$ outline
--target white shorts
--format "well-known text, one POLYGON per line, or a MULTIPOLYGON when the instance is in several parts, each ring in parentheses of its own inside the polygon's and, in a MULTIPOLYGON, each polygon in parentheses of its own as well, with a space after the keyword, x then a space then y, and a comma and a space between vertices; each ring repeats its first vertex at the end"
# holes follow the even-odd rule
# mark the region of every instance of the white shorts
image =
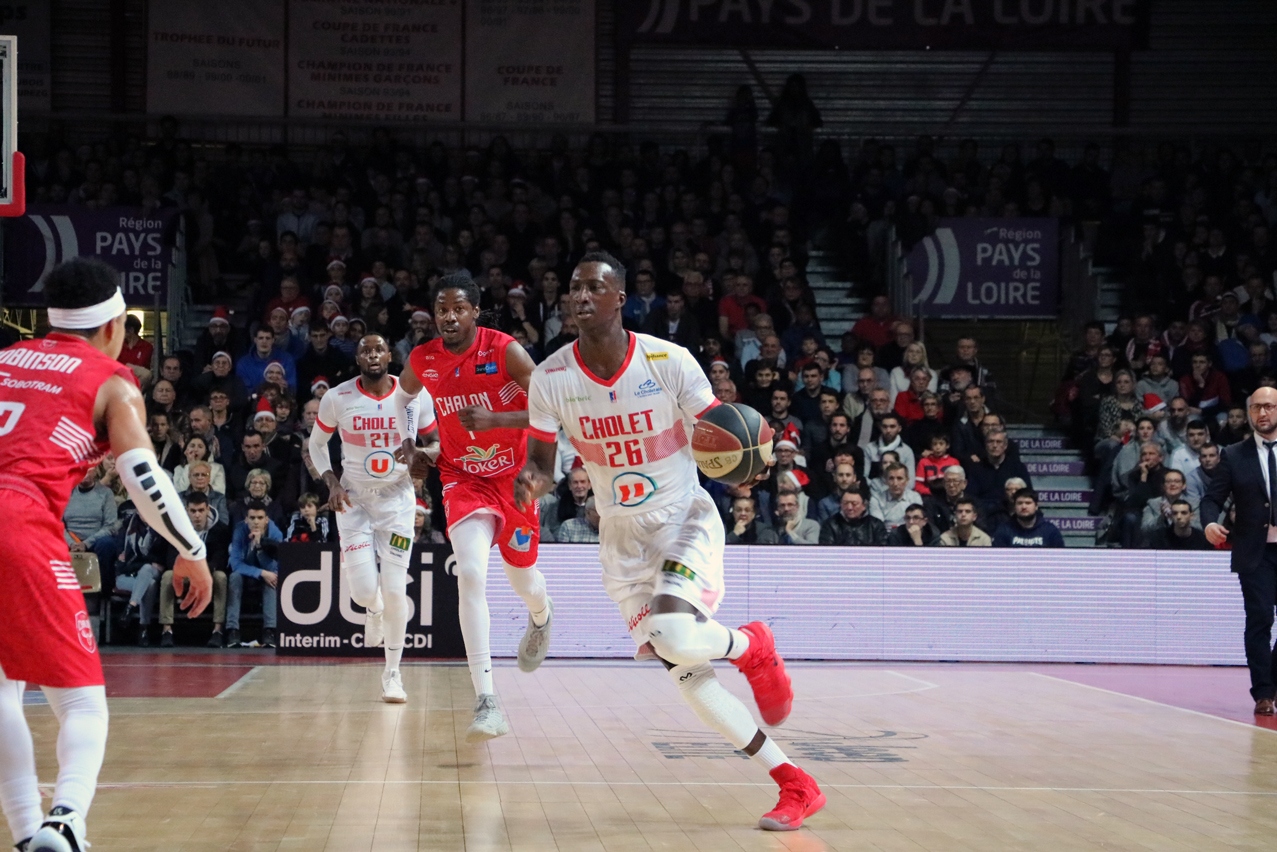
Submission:
POLYGON ((336 521, 341 543, 343 561, 347 553, 371 547, 382 561, 395 558, 406 563, 413 542, 416 501, 410 479, 403 482, 375 487, 344 486, 352 504, 343 511, 336 513, 336 521))
POLYGON ((724 590, 723 567, 725 536, 723 523, 711 498, 698 486, 682 501, 648 513, 602 518, 600 522, 600 556, 605 591, 618 605, 636 644, 641 646, 648 639, 646 621, 650 599, 657 595, 671 595, 688 601, 708 617, 712 617, 722 599, 724 590))

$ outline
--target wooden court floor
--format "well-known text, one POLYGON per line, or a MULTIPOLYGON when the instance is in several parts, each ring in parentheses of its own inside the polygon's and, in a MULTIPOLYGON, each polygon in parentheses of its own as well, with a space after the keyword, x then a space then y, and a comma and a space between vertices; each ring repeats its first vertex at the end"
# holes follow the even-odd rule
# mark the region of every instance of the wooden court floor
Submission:
MULTIPOLYGON (((403 673, 411 703, 393 707, 379 702, 378 664, 255 665, 263 656, 110 655, 111 741, 89 825, 93 850, 148 850, 575 850, 1191 850, 1272 848, 1277 828, 1277 731, 1172 704, 1176 694, 1248 708, 1244 670, 1188 670, 1183 678, 1140 667, 1060 667, 792 664, 797 697, 793 717, 773 734, 790 755, 820 779, 829 805, 799 832, 771 835, 753 827, 775 800, 775 787, 762 771, 701 726, 657 665, 634 663, 548 663, 530 676, 499 665, 496 682, 514 732, 476 748, 463 743, 473 695, 463 666, 408 664, 403 673), (1101 684, 1139 683, 1141 677, 1161 684, 1122 691, 1101 684), (139 679, 128 698, 130 669, 139 679)), ((47 706, 27 707, 40 754, 40 778, 52 782, 54 722, 47 706)), ((732 692, 749 697, 743 677, 724 665, 719 674, 732 692)))

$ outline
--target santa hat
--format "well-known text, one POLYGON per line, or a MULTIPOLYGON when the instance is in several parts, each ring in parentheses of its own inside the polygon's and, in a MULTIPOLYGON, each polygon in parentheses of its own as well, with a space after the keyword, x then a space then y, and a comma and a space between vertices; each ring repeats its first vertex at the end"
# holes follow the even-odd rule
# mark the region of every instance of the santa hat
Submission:
POLYGON ((432 319, 431 314, 427 311, 418 307, 411 313, 410 320, 416 320, 420 319, 428 321, 432 319))
POLYGON ((1146 413, 1153 413, 1162 411, 1167 408, 1167 404, 1158 394, 1149 392, 1143 395, 1143 408, 1146 413))
POLYGON ((326 268, 330 271, 337 268, 344 270, 346 266, 345 262, 339 259, 333 259, 328 263, 326 268))
POLYGON ((571 465, 570 470, 575 470, 584 467, 583 459, 579 456, 575 456, 571 465))
POLYGON ((289 315, 289 310, 282 306, 277 306, 271 310, 270 315, 272 316, 277 313, 283 313, 287 318, 289 315))
POLYGON ((421 498, 416 500, 415 512, 420 514, 429 515, 430 512, 429 508, 421 498))
POLYGON ((337 284, 329 284, 324 291, 325 298, 332 298, 333 291, 336 291, 336 297, 332 300, 340 304, 340 300, 344 297, 344 292, 341 286, 337 284))
POLYGON ((276 361, 272 361, 268 363, 263 371, 263 375, 267 371, 269 371, 271 367, 279 367, 280 371, 285 373, 286 376, 287 371, 282 362, 276 361))
POLYGON ((330 318, 329 325, 330 329, 332 329, 338 321, 345 322, 349 325, 349 321, 344 315, 338 314, 330 318))
POLYGON ((365 275, 361 278, 360 282, 361 286, 364 283, 371 282, 375 284, 378 283, 376 278, 371 275, 365 275))
POLYGON ((224 357, 228 360, 234 362, 233 358, 227 351, 220 351, 215 352, 210 359, 210 363, 220 357, 224 357))
POLYGON ((801 490, 805 488, 810 482, 810 477, 802 470, 795 468, 783 473, 780 477, 780 482, 790 481, 801 490))
POLYGON ((276 417, 270 399, 263 397, 258 402, 254 416, 254 422, 266 416, 275 421, 276 417))
POLYGON ((788 449, 797 452, 799 448, 795 442, 786 438, 783 438, 776 443, 774 448, 775 450, 788 449))
POLYGON ((292 309, 290 316, 291 318, 295 318, 304 313, 309 316, 312 310, 306 305, 302 305, 292 309))
POLYGON ((214 311, 208 322, 209 325, 220 324, 230 325, 229 315, 229 310, 224 306, 218 306, 214 311))
POLYGON ((792 443, 797 450, 801 442, 800 432, 797 426, 792 422, 786 424, 783 430, 780 431, 777 437, 781 440, 792 443))
POLYGON ((507 297, 514 296, 527 299, 527 294, 523 287, 516 285, 507 291, 507 297))
POLYGON ((322 387, 328 389, 331 387, 328 380, 325 376, 319 375, 312 381, 310 389, 313 394, 318 388, 322 387))

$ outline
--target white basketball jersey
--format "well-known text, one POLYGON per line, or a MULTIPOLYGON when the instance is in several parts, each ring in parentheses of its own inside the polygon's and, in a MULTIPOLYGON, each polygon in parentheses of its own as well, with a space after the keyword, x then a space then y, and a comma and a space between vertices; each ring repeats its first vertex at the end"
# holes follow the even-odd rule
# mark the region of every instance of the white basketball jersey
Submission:
MULTIPOLYGON (((394 377, 394 389, 384 397, 375 397, 364 390, 360 378, 356 377, 332 388, 322 397, 316 426, 330 433, 337 430, 342 442, 342 483, 356 486, 373 487, 410 479, 408 468, 395 460, 394 453, 401 445, 402 440, 392 397, 398 386, 398 379, 394 377)), ((418 431, 423 432, 432 427, 435 419, 433 401, 424 388, 408 409, 416 411, 418 431)))
POLYGON ((530 433, 538 439, 554 442, 562 426, 589 475, 600 516, 630 515, 657 510, 683 499, 698 486, 698 470, 690 450, 690 433, 697 417, 718 403, 700 366, 685 348, 644 334, 631 334, 627 355, 617 374, 606 382, 593 375, 580 359, 577 344, 561 348, 535 368, 529 390, 530 433))

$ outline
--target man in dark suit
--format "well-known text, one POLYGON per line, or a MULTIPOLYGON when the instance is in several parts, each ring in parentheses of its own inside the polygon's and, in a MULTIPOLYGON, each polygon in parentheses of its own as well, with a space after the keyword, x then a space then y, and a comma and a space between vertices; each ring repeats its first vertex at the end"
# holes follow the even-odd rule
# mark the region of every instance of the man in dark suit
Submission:
POLYGON ((1231 570, 1238 574, 1245 610, 1245 651, 1252 684, 1251 691, 1256 715, 1272 716, 1276 712, 1274 700, 1277 695, 1277 675, 1271 635, 1277 598, 1277 519, 1275 515, 1277 480, 1277 389, 1259 388, 1248 400, 1248 410, 1254 433, 1253 439, 1225 448, 1218 470, 1211 480, 1201 504, 1201 517, 1207 539, 1216 547, 1228 539, 1232 541, 1231 570), (1232 531, 1218 523, 1224 506, 1231 496, 1236 512, 1232 531))

